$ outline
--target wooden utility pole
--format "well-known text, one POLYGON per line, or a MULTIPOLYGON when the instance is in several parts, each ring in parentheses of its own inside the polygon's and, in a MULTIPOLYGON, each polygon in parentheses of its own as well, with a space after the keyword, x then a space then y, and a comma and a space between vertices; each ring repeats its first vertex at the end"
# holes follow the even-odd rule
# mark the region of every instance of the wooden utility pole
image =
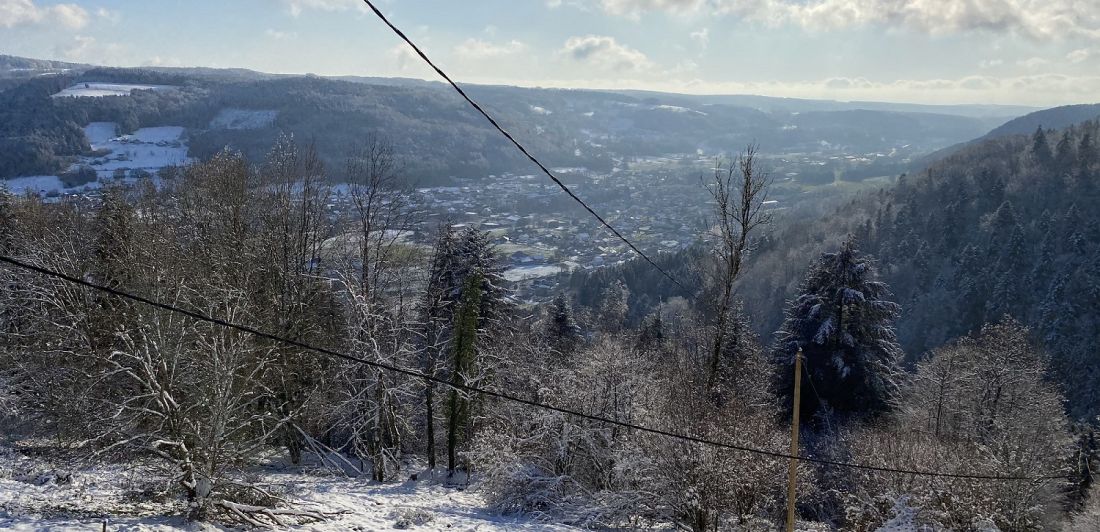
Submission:
POLYGON ((800 346, 796 353, 794 368, 794 385, 790 449, 789 453, 792 458, 789 459, 787 509, 786 532, 794 532, 795 522, 796 481, 798 461, 795 457, 799 456, 799 426, 800 404, 800 391, 802 356, 802 350, 800 346))

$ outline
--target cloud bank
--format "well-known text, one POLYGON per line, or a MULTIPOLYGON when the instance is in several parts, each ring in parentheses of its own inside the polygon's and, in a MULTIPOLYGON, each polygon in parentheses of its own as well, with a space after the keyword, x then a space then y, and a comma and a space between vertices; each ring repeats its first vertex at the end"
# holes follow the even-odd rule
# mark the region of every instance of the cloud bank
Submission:
POLYGON ((596 0, 604 11, 610 14, 634 18, 650 12, 711 16, 731 15, 743 19, 770 25, 793 25, 814 30, 830 30, 869 26, 895 28, 930 34, 941 34, 983 31, 1013 34, 1033 39, 1072 38, 1080 37, 1100 40, 1100 1, 1096 0, 596 0))
POLYGON ((80 29, 87 25, 89 20, 89 13, 82 7, 76 4, 66 3, 43 7, 30 0, 0 0, 0 27, 10 28, 27 25, 38 24, 55 24, 71 29, 80 29))

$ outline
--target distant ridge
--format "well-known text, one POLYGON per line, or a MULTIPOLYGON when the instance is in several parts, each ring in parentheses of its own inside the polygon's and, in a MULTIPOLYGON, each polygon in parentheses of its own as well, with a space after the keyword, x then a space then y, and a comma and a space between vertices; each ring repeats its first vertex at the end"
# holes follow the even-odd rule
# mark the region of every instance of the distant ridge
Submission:
POLYGON ((1079 104, 1062 106, 1034 112, 1011 120, 989 132, 981 139, 988 139, 1017 134, 1032 134, 1038 127, 1060 129, 1096 118, 1100 115, 1100 104, 1079 104))
MULTIPOLYGON (((665 104, 675 99, 690 105, 731 105, 756 109, 766 112, 797 113, 819 111, 844 111, 863 110, 951 115, 987 119, 1016 117, 1039 109, 1035 107, 1011 105, 964 104, 945 105, 865 101, 845 101, 764 96, 760 95, 699 95, 631 89, 574 89, 586 91, 626 95, 636 98, 658 98, 665 104)), ((301 77, 316 77, 374 85, 405 87, 434 88, 442 87, 439 81, 413 78, 343 75, 319 76, 307 73, 297 74, 273 74, 242 68, 136 66, 130 68, 216 80, 238 81, 301 77)), ((68 70, 83 71, 100 67, 94 65, 29 58, 0 54, 0 77, 24 77, 46 72, 68 70)), ((493 84, 461 83, 468 87, 517 88, 539 90, 570 90, 493 84)))
POLYGON ((928 154, 914 162, 914 170, 919 170, 934 162, 956 153, 964 148, 987 140, 1009 136, 1034 133, 1037 128, 1042 127, 1046 129, 1061 129, 1100 117, 1100 104, 1075 104, 1044 109, 1014 118, 999 126, 982 136, 972 140, 950 146, 928 154))

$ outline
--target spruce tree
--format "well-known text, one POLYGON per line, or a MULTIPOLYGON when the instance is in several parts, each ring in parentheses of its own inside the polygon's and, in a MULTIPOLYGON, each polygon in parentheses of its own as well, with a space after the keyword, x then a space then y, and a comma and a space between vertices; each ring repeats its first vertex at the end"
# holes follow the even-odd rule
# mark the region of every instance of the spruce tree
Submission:
POLYGON ((1055 147, 1055 166, 1058 172, 1069 172, 1073 167, 1076 160, 1076 155, 1073 143, 1073 139, 1070 131, 1064 131, 1059 141, 1055 147))
POLYGON ((465 392, 460 392, 475 371, 482 290, 480 274, 474 273, 468 277, 462 291, 462 302, 455 316, 452 346, 452 359, 453 363, 451 381, 453 387, 450 393, 449 404, 447 441, 448 455, 448 469, 452 475, 457 469, 457 447, 468 439, 471 409, 470 399, 465 392))
POLYGON ((566 356, 572 354, 581 339, 581 333, 573 315, 572 307, 564 294, 559 293, 554 299, 548 308, 543 333, 551 347, 557 352, 566 356))
POLYGON ((812 420, 826 405, 840 415, 872 414, 889 410, 897 394, 902 353, 897 342, 894 325, 899 313, 899 305, 885 299, 890 296, 887 286, 878 280, 871 259, 861 255, 850 237, 837 252, 823 254, 812 267, 801 286, 800 295, 790 302, 784 323, 778 334, 778 345, 775 353, 778 375, 778 396, 787 398, 784 404, 789 407, 793 389, 793 368, 795 352, 801 347, 804 353, 803 366, 815 390, 801 395, 803 415, 812 420))
POLYGON ((620 331, 625 325, 629 309, 628 303, 629 291, 621 280, 616 280, 602 292, 599 310, 599 321, 603 330, 612 333, 620 331))
POLYGON ((1052 161, 1052 155, 1050 146, 1044 130, 1039 126, 1033 135, 1032 140, 1032 155, 1036 163, 1043 167, 1047 167, 1052 161))

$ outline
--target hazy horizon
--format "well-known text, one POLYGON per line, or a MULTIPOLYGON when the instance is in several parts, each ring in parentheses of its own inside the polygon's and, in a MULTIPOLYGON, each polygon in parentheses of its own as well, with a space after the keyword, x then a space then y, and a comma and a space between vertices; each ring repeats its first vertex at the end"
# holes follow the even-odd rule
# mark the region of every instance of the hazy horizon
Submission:
MULTIPOLYGON (((1039 107, 1094 102, 1100 87, 1100 15, 1085 8, 1095 2, 1012 0, 991 3, 932 0, 904 3, 882 0, 750 0, 557 0, 516 3, 493 0, 460 6, 439 0, 382 1, 379 6, 459 82, 554 88, 644 90, 702 95, 753 95, 814 99, 932 104, 995 104, 1039 107)), ((172 4, 111 0, 72 3, 37 0, 0 0, 0 53, 110 66, 158 66, 244 68, 276 74, 400 77, 436 81, 436 76, 356 0, 281 0, 270 4, 249 0, 223 5, 205 1, 172 4)))

